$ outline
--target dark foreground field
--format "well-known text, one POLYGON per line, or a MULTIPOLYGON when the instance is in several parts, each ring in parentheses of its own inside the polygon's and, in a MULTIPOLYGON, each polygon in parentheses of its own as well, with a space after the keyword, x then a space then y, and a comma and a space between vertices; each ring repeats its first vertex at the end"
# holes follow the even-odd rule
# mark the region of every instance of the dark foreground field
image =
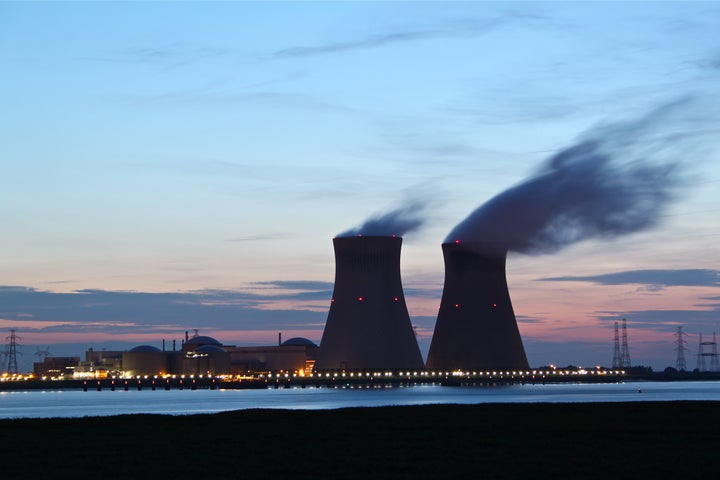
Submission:
POLYGON ((402 479, 406 478, 539 479, 547 478, 608 479, 702 479, 720 478, 720 466, 716 461, 720 445, 720 402, 635 402, 631 403, 569 404, 498 404, 357 408, 321 411, 252 410, 193 416, 131 415, 74 419, 40 419, 0 420, 0 478, 192 478, 202 479, 323 478, 402 479))

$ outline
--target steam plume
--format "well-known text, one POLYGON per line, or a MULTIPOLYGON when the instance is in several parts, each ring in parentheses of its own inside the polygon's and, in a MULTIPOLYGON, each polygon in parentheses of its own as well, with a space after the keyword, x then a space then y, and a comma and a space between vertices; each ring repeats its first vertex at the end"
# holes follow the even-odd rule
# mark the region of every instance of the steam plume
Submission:
POLYGON ((402 236, 415 231, 422 227, 425 222, 423 213, 426 207, 426 202, 419 200, 413 200, 402 206, 389 212, 371 217, 361 225, 343 232, 336 236, 343 237, 362 235, 371 236, 389 236, 393 235, 402 236))
POLYGON ((696 99, 688 98, 665 105, 634 121, 605 125, 589 130, 574 144, 551 156, 536 173, 519 184, 504 191, 480 206, 450 232, 445 242, 491 242, 508 250, 527 253, 546 253, 556 251, 570 244, 591 238, 619 236, 646 229, 657 224, 661 213, 676 196, 682 183, 683 165, 696 159, 697 147, 704 143, 703 131, 714 118, 707 115, 707 108, 696 99))

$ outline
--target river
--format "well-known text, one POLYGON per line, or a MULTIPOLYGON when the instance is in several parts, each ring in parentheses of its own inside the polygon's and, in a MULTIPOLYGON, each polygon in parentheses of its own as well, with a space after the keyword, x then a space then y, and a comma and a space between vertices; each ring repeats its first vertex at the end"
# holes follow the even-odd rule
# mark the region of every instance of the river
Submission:
POLYGON ((540 402, 611 402, 644 401, 701 400, 720 401, 720 381, 685 381, 681 382, 633 382, 594 384, 579 384, 516 385, 473 387, 451 387, 436 385, 422 385, 386 388, 300 388, 248 390, 225 389, 171 390, 118 390, 114 391, 50 390, 0 391, 0 419, 100 416, 144 413, 177 415, 211 413, 233 410, 264 408, 277 409, 328 409, 398 405, 505 403, 540 402))

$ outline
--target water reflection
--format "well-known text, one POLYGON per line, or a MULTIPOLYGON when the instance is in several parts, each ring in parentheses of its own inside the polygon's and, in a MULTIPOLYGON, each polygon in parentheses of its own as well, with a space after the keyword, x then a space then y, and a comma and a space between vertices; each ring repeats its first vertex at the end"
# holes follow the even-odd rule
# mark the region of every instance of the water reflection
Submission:
POLYGON ((176 415, 205 413, 256 408, 291 409, 332 409, 348 407, 402 405, 546 402, 613 402, 638 401, 706 400, 720 401, 720 382, 711 381, 689 382, 633 382, 613 384, 578 384, 516 385, 485 387, 444 387, 437 385, 424 385, 390 388, 300 388, 256 390, 197 390, 89 391, 75 390, 53 391, 0 391, 0 418, 22 418, 73 417, 147 413, 176 415))

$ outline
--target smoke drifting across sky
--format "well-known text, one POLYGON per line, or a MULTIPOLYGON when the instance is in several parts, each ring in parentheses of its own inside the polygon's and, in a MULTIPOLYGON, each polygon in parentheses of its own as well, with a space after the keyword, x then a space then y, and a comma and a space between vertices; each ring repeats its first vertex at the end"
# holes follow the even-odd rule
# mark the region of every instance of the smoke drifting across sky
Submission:
POLYGON ((369 236, 391 236, 393 235, 402 236, 415 231, 421 228, 425 222, 424 214, 427 204, 421 200, 415 199, 398 208, 383 214, 376 215, 369 218, 361 225, 343 232, 336 236, 343 237, 362 235, 369 236))
POLYGON ((661 106, 637 120, 601 125, 588 131, 574 144, 551 156, 538 171, 519 184, 504 191, 480 206, 450 232, 445 242, 491 242, 508 250, 525 253, 550 253, 576 242, 592 238, 615 237, 647 229, 657 224, 663 211, 678 194, 689 166, 701 159, 700 155, 713 133, 711 124, 718 121, 712 115, 710 104, 701 98, 689 97, 661 106))

